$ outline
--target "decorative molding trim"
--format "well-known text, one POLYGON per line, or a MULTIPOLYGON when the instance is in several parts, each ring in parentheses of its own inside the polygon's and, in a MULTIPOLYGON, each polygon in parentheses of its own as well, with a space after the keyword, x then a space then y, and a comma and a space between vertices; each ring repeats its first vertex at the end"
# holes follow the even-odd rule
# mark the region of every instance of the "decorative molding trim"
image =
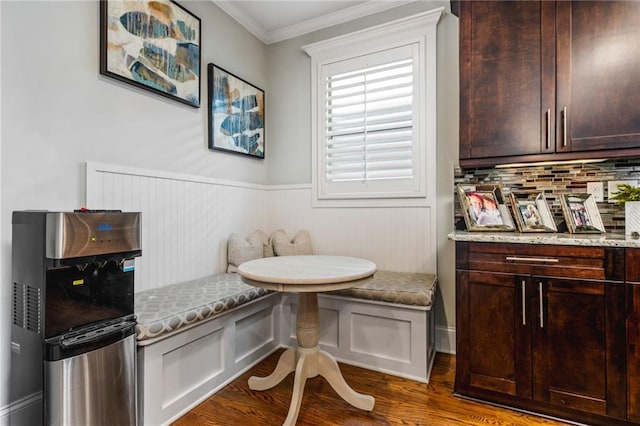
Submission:
MULTIPOLYGON (((425 12, 412 15, 346 34, 338 36, 325 40, 302 46, 302 48, 309 56, 319 58, 319 60, 324 60, 328 57, 334 58, 336 56, 335 49, 348 47, 353 45, 353 43, 365 43, 373 37, 385 37, 396 36, 399 32, 399 41, 406 41, 408 33, 412 32, 418 36, 433 32, 444 11, 444 7, 438 7, 425 12), (433 31, 425 29, 425 25, 429 25, 433 26, 433 31)), ((370 43, 375 46, 374 42, 370 43)), ((392 44, 395 42, 388 42, 392 44)))
POLYGON ((370 1, 336 12, 314 19, 283 27, 270 33, 270 37, 266 44, 270 44, 333 26, 378 13, 410 3, 414 2, 419 0, 397 0, 393 1, 370 1))
POLYGON ((308 184, 291 184, 271 185, 267 185, 264 189, 268 191, 273 191, 296 190, 310 190, 311 188, 312 187, 310 183, 308 184))
POLYGON ((222 0, 212 0, 214 4, 226 13, 237 22, 264 43, 268 45, 269 36, 269 32, 246 13, 236 6, 234 1, 222 0))
POLYGON ((305 34, 374 14, 414 2, 420 0, 370 1, 313 19, 307 20, 271 31, 266 29, 238 7, 232 1, 218 0, 212 0, 215 4, 265 44, 270 44, 296 37, 305 34))
MULTIPOLYGON (((38 392, 12 402, 0 408, 0 423, 4 423, 1 419, 6 419, 10 417, 17 412, 32 404, 40 403, 43 398, 43 392, 38 392)), ((10 424, 12 423, 8 422, 10 424)))
POLYGON ((102 172, 143 177, 152 177, 156 178, 197 183, 202 183, 222 186, 261 190, 268 190, 273 187, 267 185, 257 184, 193 175, 154 170, 91 162, 85 162, 85 169, 86 182, 85 189, 85 199, 86 205, 91 205, 91 194, 95 192, 95 179, 96 174, 102 172))
POLYGON ((440 352, 455 355, 456 353, 456 327, 449 327, 440 325, 436 325, 435 328, 436 352, 440 352))

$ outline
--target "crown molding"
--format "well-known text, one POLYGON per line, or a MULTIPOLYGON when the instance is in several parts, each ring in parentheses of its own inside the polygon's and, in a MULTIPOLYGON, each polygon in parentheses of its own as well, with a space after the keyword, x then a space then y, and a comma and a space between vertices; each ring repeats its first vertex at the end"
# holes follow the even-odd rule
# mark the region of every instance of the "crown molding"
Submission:
POLYGON ((236 6, 234 1, 224 0, 212 0, 216 5, 241 25, 265 44, 270 44, 265 41, 269 39, 269 34, 267 30, 259 24, 250 16, 236 6))
POLYGON ((248 15, 236 6, 234 1, 222 0, 211 0, 218 6, 246 29, 266 44, 270 44, 296 37, 305 34, 381 12, 420 0, 406 0, 380 1, 370 0, 362 4, 350 7, 343 10, 328 14, 317 18, 304 21, 277 29, 273 31, 268 31, 248 15))
POLYGON ((270 33, 270 40, 267 44, 285 40, 315 31, 350 21, 401 6, 418 0, 375 1, 371 0, 365 3, 347 8, 343 10, 328 14, 318 18, 283 27, 270 33))

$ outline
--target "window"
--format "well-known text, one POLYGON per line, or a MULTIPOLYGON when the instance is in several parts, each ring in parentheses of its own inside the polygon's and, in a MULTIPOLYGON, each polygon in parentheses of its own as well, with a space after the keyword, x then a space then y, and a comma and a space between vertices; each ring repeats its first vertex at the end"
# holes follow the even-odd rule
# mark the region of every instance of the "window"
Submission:
POLYGON ((443 9, 438 10, 304 47, 312 59, 312 98, 313 184, 315 205, 424 205, 433 194, 435 183, 435 27, 443 9))

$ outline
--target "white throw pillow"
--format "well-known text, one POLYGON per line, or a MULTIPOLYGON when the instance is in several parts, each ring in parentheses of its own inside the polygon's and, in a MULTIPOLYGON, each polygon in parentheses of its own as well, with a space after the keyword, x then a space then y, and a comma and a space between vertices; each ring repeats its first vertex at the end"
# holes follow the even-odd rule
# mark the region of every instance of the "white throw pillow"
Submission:
POLYGON ((270 239, 271 245, 276 256, 299 255, 313 255, 310 234, 305 230, 299 231, 291 241, 283 230, 280 229, 273 232, 270 239))
POLYGON ((227 273, 237 272, 237 267, 241 264, 248 261, 265 257, 273 256, 273 250, 270 246, 268 237, 262 230, 256 230, 244 240, 235 233, 231 235, 228 241, 228 264, 227 273))

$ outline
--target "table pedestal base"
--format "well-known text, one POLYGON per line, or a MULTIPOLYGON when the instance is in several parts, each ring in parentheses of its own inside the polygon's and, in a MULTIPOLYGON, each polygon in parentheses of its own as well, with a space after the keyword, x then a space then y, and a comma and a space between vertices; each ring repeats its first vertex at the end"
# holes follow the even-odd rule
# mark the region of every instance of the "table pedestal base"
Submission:
POLYGON ((338 395, 354 407, 368 411, 372 411, 375 403, 374 397, 357 393, 346 383, 334 358, 329 354, 320 350, 318 346, 319 334, 319 326, 317 300, 317 293, 300 293, 297 323, 297 336, 300 347, 287 349, 280 357, 274 371, 267 377, 251 377, 248 382, 250 389, 260 391, 272 388, 278 384, 291 372, 295 370, 295 374, 292 397, 288 414, 283 426, 291 426, 295 425, 299 412, 306 380, 320 375, 325 378, 338 395))

